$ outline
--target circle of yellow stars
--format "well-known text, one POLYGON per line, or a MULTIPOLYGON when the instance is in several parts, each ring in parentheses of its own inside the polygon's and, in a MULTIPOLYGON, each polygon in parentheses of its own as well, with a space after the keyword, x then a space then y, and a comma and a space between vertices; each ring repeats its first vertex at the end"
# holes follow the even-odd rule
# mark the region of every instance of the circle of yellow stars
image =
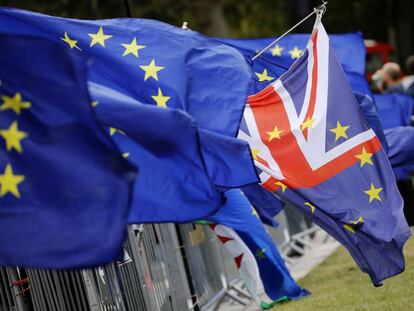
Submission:
MULTIPOLYGON (((89 48, 106 48, 106 44, 115 36, 102 26, 100 26, 95 33, 88 33, 89 39, 89 48)), ((139 65, 138 69, 142 70, 144 74, 143 80, 146 81, 152 79, 159 82, 159 72, 166 68, 157 64, 156 60, 153 57, 149 64, 145 64, 139 65)), ((132 37, 130 42, 120 43, 124 50, 121 57, 129 57, 140 58, 140 52, 148 46, 140 44, 136 36, 132 37)), ((171 97, 166 95, 160 87, 157 87, 157 94, 151 95, 152 99, 158 107, 167 108, 167 104, 171 97)), ((75 49, 82 51, 81 47, 79 45, 79 40, 75 39, 73 35, 66 32, 65 31, 60 39, 68 45, 70 49, 75 49)), ((110 137, 118 133, 122 135, 126 135, 126 133, 119 129, 110 126, 109 131, 110 137)), ((98 106, 99 102, 94 100, 90 105, 94 108, 98 106)), ((130 154, 129 152, 125 152, 121 155, 125 158, 129 158, 130 154)))
MULTIPOLYGON (((87 33, 90 38, 89 47, 94 48, 98 47, 105 48, 107 41, 114 37, 100 25, 96 33, 87 33)), ((134 35, 130 42, 121 43, 121 45, 124 49, 122 57, 126 57, 131 56, 137 58, 140 56, 140 51, 147 47, 145 45, 139 44, 137 39, 134 35)), ((159 66, 154 58, 147 64, 140 65, 139 68, 144 71, 144 81, 151 79, 159 81, 158 73, 166 67, 159 66)), ((151 96, 155 103, 158 107, 167 108, 167 103, 170 99, 170 96, 166 96, 161 88, 158 86, 158 93, 151 96)), ((59 38, 63 41, 72 49, 82 50, 78 43, 79 40, 74 39, 72 35, 71 35, 64 31, 63 37, 59 38)), ((92 107, 96 107, 98 103, 96 102, 91 103, 92 107)))
MULTIPOLYGON (((19 129, 19 125, 17 120, 15 120, 5 129, 0 129, 0 136, 5 142, 7 153, 16 152, 20 154, 23 154, 22 142, 28 135, 28 133, 19 129)), ((17 198, 20 198, 19 186, 25 179, 24 175, 15 174, 11 164, 7 163, 2 174, 0 174, 0 197, 4 197, 9 193, 17 198)), ((0 113, 7 110, 13 111, 16 115, 20 116, 23 110, 31 108, 31 103, 22 99, 22 95, 18 92, 13 96, 1 95, 0 113)))

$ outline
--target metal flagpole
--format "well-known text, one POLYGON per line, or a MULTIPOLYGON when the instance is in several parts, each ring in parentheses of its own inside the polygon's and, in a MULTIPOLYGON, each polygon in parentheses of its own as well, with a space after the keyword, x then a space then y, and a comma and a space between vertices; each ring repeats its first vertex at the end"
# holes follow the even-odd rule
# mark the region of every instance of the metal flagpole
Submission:
POLYGON ((314 9, 313 11, 292 27, 276 39, 263 49, 251 59, 253 61, 259 57, 267 50, 282 39, 284 37, 313 15, 319 12, 323 14, 326 10, 327 1, 322 0, 323 4, 314 9))

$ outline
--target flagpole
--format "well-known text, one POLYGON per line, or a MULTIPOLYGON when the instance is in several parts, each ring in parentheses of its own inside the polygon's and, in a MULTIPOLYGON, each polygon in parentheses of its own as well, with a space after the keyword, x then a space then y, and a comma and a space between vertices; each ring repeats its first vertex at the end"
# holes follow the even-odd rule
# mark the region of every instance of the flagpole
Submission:
POLYGON ((274 178, 278 180, 281 180, 281 176, 277 176, 272 170, 265 166, 261 163, 255 160, 254 162, 255 166, 256 166, 267 174, 274 178))
POLYGON ((319 6, 314 8, 315 9, 300 21, 276 39, 263 49, 251 59, 253 61, 259 57, 267 50, 282 39, 284 37, 313 15, 317 13, 319 13, 323 14, 326 10, 327 1, 322 0, 323 4, 319 6))

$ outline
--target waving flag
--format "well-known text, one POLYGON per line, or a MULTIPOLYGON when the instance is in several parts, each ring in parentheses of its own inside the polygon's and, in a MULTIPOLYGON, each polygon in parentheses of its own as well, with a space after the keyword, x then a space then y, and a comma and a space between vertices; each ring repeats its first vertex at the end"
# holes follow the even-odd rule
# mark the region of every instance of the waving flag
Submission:
POLYGON ((95 109, 99 119, 103 124, 112 129, 113 138, 120 147, 125 157, 132 162, 140 166, 140 174, 135 184, 133 195, 133 202, 128 222, 135 223, 162 222, 186 222, 204 218, 218 209, 222 203, 221 194, 217 191, 217 187, 243 181, 243 175, 247 178, 256 172, 251 172, 253 165, 244 165, 251 162, 250 150, 245 142, 241 143, 234 138, 212 133, 206 130, 202 131, 198 128, 193 118, 183 111, 175 109, 163 109, 149 105, 143 105, 131 98, 108 88, 90 82, 88 87, 100 103, 95 109), (233 175, 237 175, 238 180, 230 180, 233 175), (232 160, 235 155, 236 159, 232 160))
POLYGON ((22 36, 10 36, 0 35, 0 207, 0 265, 61 269, 89 267, 106 264, 118 257, 122 249, 130 203, 130 195, 136 171, 120 154, 117 148, 98 123, 89 105, 90 101, 86 81, 86 63, 72 55, 68 50, 56 43, 22 36))
MULTIPOLYGON (((274 81, 287 71, 295 61, 299 58, 306 47, 309 37, 307 34, 289 34, 283 38, 275 45, 264 53, 252 63, 255 79, 254 87, 255 93, 274 81)), ((352 87, 353 91, 365 94, 369 92, 369 86, 365 78, 365 61, 366 51, 364 41, 361 33, 349 33, 329 36, 332 47, 338 52, 338 58, 352 87)), ((276 38, 250 39, 221 39, 220 37, 219 41, 229 45, 235 47, 249 59, 264 47, 271 43, 276 38)))
MULTIPOLYGON (((381 125, 379 122, 378 117, 369 86, 365 78, 365 59, 366 51, 363 38, 361 33, 347 33, 349 34, 329 35, 331 44, 338 53, 338 58, 345 72, 347 78, 366 118, 384 147, 386 148, 386 142, 381 125)), ((253 74, 250 90, 250 94, 254 94, 260 91, 284 74, 301 55, 305 49, 309 36, 305 34, 289 34, 283 38, 270 49, 264 52, 261 56, 250 63, 252 67, 253 74)), ((270 193, 265 190, 260 191, 260 185, 251 185, 242 188, 250 201, 256 208, 262 220, 269 225, 273 224, 271 217, 275 215, 283 208, 283 204, 270 193)), ((264 47, 270 44, 275 38, 253 39, 221 39, 220 37, 219 41, 236 48, 249 60, 259 51, 264 47)))
POLYGON ((90 70, 88 78, 93 107, 129 160, 140 167, 140 177, 136 185, 134 195, 134 206, 130 221, 142 222, 187 221, 204 217, 217 209, 221 201, 221 195, 217 190, 243 186, 258 180, 247 144, 235 138, 246 98, 250 74, 250 69, 243 57, 237 50, 191 31, 187 31, 157 21, 137 19, 119 19, 88 21, 59 18, 16 9, 0 8, 0 33, 19 34, 46 39, 60 44, 75 57, 84 57, 91 59, 90 70), (172 111, 158 111, 162 108, 168 108, 172 111))
POLYGON ((232 189, 225 193, 226 203, 218 212, 208 217, 207 220, 213 223, 210 226, 219 239, 234 258, 237 267, 247 287, 255 300, 260 303, 259 295, 263 293, 263 289, 273 302, 285 299, 299 299, 310 294, 298 286, 291 276, 279 252, 271 238, 266 231, 255 210, 240 190, 236 189, 232 189))
POLYGON ((402 126, 385 130, 385 135, 390 147, 388 151, 388 155, 391 165, 394 167, 414 166, 414 127, 406 126, 402 126))
POLYGON ((404 94, 396 93, 389 93, 385 94, 375 94, 374 97, 382 124, 385 129, 397 127, 402 126, 409 126, 411 122, 411 117, 414 111, 414 101, 412 97, 408 95, 404 94))
POLYGON ((73 54, 93 58, 89 74, 88 80, 135 99, 141 103, 184 110, 194 118, 200 128, 230 136, 236 136, 239 122, 242 116, 251 72, 242 55, 235 49, 189 30, 185 30, 158 21, 143 19, 114 19, 90 21, 54 17, 22 10, 2 7, 0 11, 0 33, 19 34, 47 38, 64 46, 73 54))
POLYGON ((318 17, 306 49, 290 69, 278 80, 254 96, 249 97, 238 137, 249 142, 263 186, 288 201, 292 202, 335 237, 348 249, 362 270, 368 273, 375 284, 404 270, 404 260, 402 248, 410 233, 402 212, 403 202, 395 184, 390 165, 378 139, 372 129, 368 128, 342 69, 330 45, 328 37, 318 17))

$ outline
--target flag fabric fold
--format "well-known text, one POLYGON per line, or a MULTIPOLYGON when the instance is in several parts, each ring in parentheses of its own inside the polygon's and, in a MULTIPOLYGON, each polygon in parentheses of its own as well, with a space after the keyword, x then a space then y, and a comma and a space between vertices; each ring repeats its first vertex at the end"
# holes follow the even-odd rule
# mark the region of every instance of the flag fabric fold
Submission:
POLYGON ((199 146, 198 129, 193 119, 181 110, 163 109, 149 105, 140 104, 131 98, 104 87, 90 83, 90 88, 94 98, 101 103, 95 108, 100 121, 112 131, 113 137, 129 161, 140 165, 140 176, 135 183, 132 206, 129 219, 129 223, 168 222, 186 222, 206 217, 217 210, 221 205, 222 201, 220 193, 216 190, 208 175, 199 146))
POLYGON ((0 150, 0 240, 0 265, 58 269, 81 268, 107 264, 117 258, 122 249, 130 204, 130 195, 136 172, 135 168, 120 156, 119 150, 98 123, 90 106, 90 98, 87 88, 87 64, 57 43, 24 36, 0 34, 0 150))
POLYGON ((249 97, 238 137, 249 142, 263 186, 285 200, 293 203, 345 246, 363 271, 368 272, 374 284, 380 284, 384 279, 404 271, 403 245, 411 234, 402 212, 403 203, 395 183, 390 164, 378 138, 373 130, 369 128, 343 71, 330 45, 327 35, 318 17, 306 49, 288 71, 261 92, 249 97))
POLYGON ((398 127, 392 128, 385 130, 385 136, 387 140, 390 147, 388 151, 388 156, 391 164, 393 168, 404 167, 408 166, 412 168, 414 165, 414 127, 406 126, 402 126, 398 127))
POLYGON ((229 188, 237 188, 256 183, 259 181, 254 167, 253 161, 248 143, 233 137, 223 135, 207 130, 199 129, 200 142, 200 146, 204 161, 211 180, 218 189, 221 188, 226 191, 229 188))

